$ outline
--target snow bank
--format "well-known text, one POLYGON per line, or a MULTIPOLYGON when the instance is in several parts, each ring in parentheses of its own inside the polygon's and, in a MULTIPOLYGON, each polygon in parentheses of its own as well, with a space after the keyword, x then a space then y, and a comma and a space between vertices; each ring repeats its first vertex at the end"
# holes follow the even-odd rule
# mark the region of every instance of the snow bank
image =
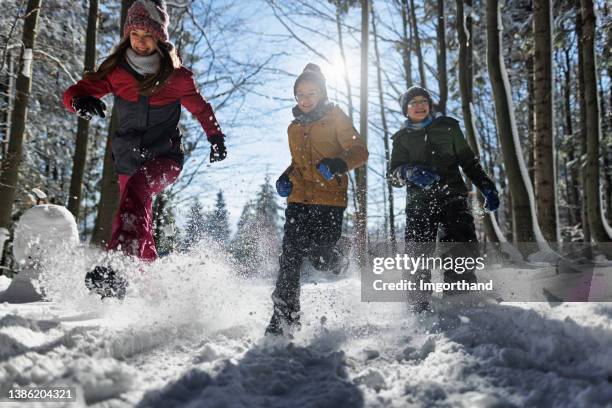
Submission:
MULTIPOLYGON (((45 290, 38 281, 40 273, 51 257, 59 257, 63 259, 78 244, 79 239, 76 221, 72 215, 65 207, 51 204, 35 206, 24 212, 15 226, 13 245, 13 252, 15 260, 20 266, 18 274, 13 278, 11 284, 0 295, 0 302, 19 303, 33 302, 42 299, 45 290)), ((2 230, 0 232, 0 241, 4 238, 2 230)))

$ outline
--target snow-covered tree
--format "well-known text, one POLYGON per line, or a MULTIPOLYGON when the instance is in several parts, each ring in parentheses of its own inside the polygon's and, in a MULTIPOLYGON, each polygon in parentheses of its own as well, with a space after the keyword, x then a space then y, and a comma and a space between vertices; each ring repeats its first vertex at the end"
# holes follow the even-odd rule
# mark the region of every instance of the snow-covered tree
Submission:
POLYGON ((203 212, 203 208, 199 200, 195 199, 190 209, 185 230, 182 246, 184 250, 189 248, 200 241, 205 236, 205 218, 203 212))
POLYGON ((153 205, 154 223, 154 236, 157 249, 159 256, 169 255, 168 254, 177 250, 181 241, 180 232, 176 225, 176 220, 172 204, 167 193, 162 193, 157 196, 153 205))
POLYGON ((221 189, 217 194, 217 196, 214 209, 208 213, 204 224, 205 232, 208 235, 217 242, 225 246, 229 243, 230 233, 227 206, 221 189))
POLYGON ((246 268, 245 275, 260 275, 271 271, 277 264, 277 257, 279 252, 280 238, 280 218, 278 213, 279 207, 276 201, 276 196, 268 174, 254 200, 248 202, 243 209, 238 225, 237 232, 231 244, 231 252, 241 265, 246 268))

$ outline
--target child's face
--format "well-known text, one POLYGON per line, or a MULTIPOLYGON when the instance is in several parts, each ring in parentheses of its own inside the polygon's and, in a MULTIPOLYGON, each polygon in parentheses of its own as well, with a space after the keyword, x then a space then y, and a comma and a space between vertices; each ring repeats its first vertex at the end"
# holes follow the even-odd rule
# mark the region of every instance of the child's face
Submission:
POLYGON ((132 49, 139 55, 143 56, 147 56, 153 54, 156 50, 156 41, 154 37, 149 33, 145 31, 141 30, 134 30, 130 32, 130 44, 132 49))
POLYGON ((411 121, 417 123, 423 121, 429 114, 429 100, 426 98, 421 96, 417 96, 410 101, 407 106, 407 110, 406 114, 411 121))
POLYGON ((296 89, 296 99, 298 103, 299 108, 302 112, 307 113, 313 110, 321 100, 323 96, 318 86, 312 82, 308 81, 301 81, 298 85, 296 89))

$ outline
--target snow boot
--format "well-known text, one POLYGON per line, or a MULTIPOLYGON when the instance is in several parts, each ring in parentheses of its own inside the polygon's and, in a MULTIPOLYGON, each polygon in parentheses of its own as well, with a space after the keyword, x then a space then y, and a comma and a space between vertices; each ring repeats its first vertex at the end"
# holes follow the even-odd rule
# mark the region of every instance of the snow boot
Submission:
POLYGON ((299 312, 291 312, 280 310, 282 309, 275 305, 273 314, 269 324, 265 331, 265 336, 282 336, 284 335, 290 338, 293 338, 293 332, 301 330, 300 316, 299 312))
POLYGON ((85 279, 85 286, 92 292, 94 292, 100 295, 102 299, 109 297, 121 299, 125 297, 127 285, 127 281, 122 277, 118 275, 114 270, 109 267, 103 266, 97 266, 91 271, 87 272, 85 279))

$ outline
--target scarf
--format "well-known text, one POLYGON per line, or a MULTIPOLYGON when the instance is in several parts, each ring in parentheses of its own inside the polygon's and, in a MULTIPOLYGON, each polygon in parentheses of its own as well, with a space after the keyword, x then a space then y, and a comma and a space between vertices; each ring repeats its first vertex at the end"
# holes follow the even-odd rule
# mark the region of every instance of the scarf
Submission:
POLYGON ((436 112, 435 114, 430 113, 425 119, 420 122, 412 122, 408 117, 404 122, 402 127, 410 131, 417 130, 425 128, 431 124, 434 118, 441 116, 440 112, 436 112))
POLYGON ((127 48, 125 55, 127 63, 131 65, 129 66, 141 75, 145 75, 154 74, 158 71, 160 66, 161 58, 160 54, 156 52, 148 56, 142 56, 138 55, 135 51, 130 48, 127 48))
POLYGON ((296 121, 303 125, 307 125, 311 123, 315 122, 322 118, 328 111, 334 107, 334 104, 329 102, 325 99, 318 103, 316 107, 311 111, 307 113, 302 112, 299 108, 299 104, 292 108, 292 112, 294 116, 296 121))

